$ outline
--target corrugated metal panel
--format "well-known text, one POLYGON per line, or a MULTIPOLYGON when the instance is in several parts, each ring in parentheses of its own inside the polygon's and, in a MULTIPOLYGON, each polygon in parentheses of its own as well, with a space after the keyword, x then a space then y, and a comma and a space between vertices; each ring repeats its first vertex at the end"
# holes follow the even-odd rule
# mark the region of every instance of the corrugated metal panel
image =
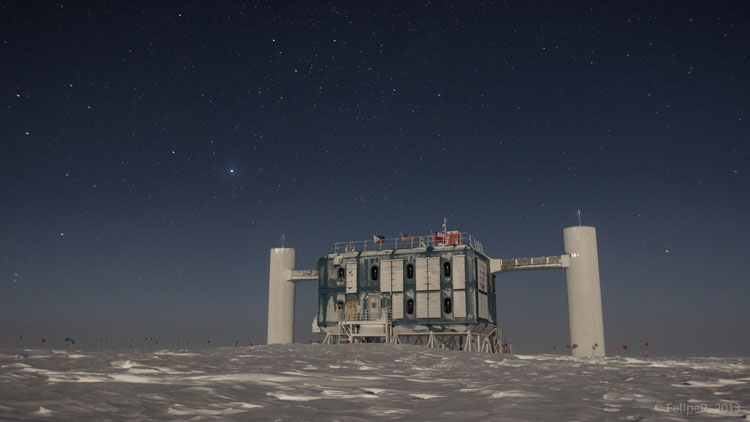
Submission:
POLYGON ((357 293, 357 262, 346 262, 346 293, 357 293))
POLYGON ((392 260, 392 266, 391 275, 392 273, 391 290, 394 292, 399 292, 403 291, 404 265, 403 260, 399 259, 400 260, 392 260))
POLYGON ((416 295, 415 308, 416 306, 416 314, 417 318, 429 318, 429 293, 425 292, 417 292, 416 295))
POLYGON ((488 281, 487 263, 480 258, 477 258, 477 287, 479 291, 483 292, 487 292, 487 279, 488 281))
POLYGON ((416 290, 420 291, 424 291, 428 290, 428 268, 427 258, 416 258, 415 263, 416 289, 416 290))
POLYGON ((486 294, 479 292, 478 295, 478 302, 479 306, 478 313, 479 318, 489 319, 488 298, 486 294))
POLYGON ((392 261, 388 260, 382 260, 380 263, 380 292, 391 292, 391 288, 392 278, 391 273, 392 261))
POLYGON ((404 297, 403 293, 393 293, 391 297, 392 301, 392 315, 393 319, 403 319, 404 315, 404 297))
POLYGON ((429 306, 428 310, 429 318, 441 318, 441 294, 438 290, 438 292, 428 292, 429 298, 429 306))
POLYGON ((461 290, 462 291, 453 291, 453 314, 455 318, 466 318, 466 302, 465 291, 461 290))
POLYGON ((428 290, 440 290, 440 279, 441 273, 440 258, 427 258, 428 274, 428 290))
POLYGON ((452 281, 453 289, 456 290, 465 289, 465 255, 456 255, 452 257, 452 281))

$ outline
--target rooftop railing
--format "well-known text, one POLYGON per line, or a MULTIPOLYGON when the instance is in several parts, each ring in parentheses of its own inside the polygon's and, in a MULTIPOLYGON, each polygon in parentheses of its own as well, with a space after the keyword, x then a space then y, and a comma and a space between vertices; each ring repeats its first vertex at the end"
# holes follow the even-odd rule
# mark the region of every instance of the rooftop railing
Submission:
POLYGON ((454 231, 448 231, 445 236, 440 236, 432 234, 428 235, 403 235, 400 237, 343 242, 337 242, 333 243, 332 251, 336 253, 370 251, 381 250, 402 249, 448 245, 458 245, 462 244, 467 245, 484 254, 482 243, 469 233, 454 231))
POLYGON ((369 310, 367 309, 358 311, 358 312, 351 309, 347 310, 339 310, 339 320, 343 322, 350 321, 380 321, 392 319, 392 315, 390 309, 386 308, 382 308, 380 309, 369 310))

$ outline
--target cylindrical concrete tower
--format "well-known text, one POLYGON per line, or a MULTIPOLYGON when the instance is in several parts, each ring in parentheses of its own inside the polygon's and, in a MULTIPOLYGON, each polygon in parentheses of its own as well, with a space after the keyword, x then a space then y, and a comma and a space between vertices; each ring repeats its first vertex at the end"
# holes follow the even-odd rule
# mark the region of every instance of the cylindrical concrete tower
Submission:
POLYGON ((294 337, 294 329, 295 285, 291 280, 291 273, 295 268, 295 248, 273 248, 270 252, 268 319, 267 344, 284 344, 293 343, 294 337))
POLYGON ((600 357, 605 356, 605 349, 601 295, 596 234, 595 228, 588 226, 575 226, 564 229, 564 250, 570 257, 569 265, 566 270, 570 333, 571 339, 572 355, 578 357, 600 357))

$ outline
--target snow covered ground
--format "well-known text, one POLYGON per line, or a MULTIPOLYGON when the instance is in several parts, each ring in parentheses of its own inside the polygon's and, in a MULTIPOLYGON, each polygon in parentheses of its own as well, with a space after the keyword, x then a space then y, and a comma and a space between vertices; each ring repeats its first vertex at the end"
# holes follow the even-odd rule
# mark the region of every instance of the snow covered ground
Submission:
POLYGON ((580 359, 550 355, 503 356, 442 350, 406 345, 265 345, 261 346, 187 351, 164 350, 160 351, 132 350, 66 352, 43 350, 0 350, 0 420, 382 420, 535 420, 750 420, 750 358, 637 359, 633 358, 580 359))

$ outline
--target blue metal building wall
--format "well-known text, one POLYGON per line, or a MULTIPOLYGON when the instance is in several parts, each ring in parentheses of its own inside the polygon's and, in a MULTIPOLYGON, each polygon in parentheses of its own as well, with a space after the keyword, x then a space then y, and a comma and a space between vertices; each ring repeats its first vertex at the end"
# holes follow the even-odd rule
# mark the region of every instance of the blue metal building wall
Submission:
MULTIPOLYGON (((478 317, 477 279, 477 260, 485 261, 488 272, 490 267, 488 258, 469 246, 462 245, 454 247, 443 246, 391 251, 385 251, 381 254, 369 255, 378 251, 344 253, 327 255, 319 260, 318 265, 319 272, 318 323, 319 327, 328 327, 337 325, 336 318, 329 318, 329 301, 332 296, 335 305, 343 295, 345 308, 347 301, 358 301, 357 311, 361 312, 361 304, 367 304, 366 295, 380 295, 380 308, 391 308, 391 293, 380 293, 380 264, 382 260, 403 259, 403 279, 404 297, 403 304, 405 308, 409 298, 416 302, 416 258, 440 257, 440 266, 441 318, 416 318, 416 312, 408 314, 404 308, 404 319, 393 319, 393 327, 414 325, 427 326, 460 325, 472 326, 479 324, 497 325, 497 310, 494 277, 489 273, 487 293, 488 300, 489 320, 478 317), (452 255, 465 255, 466 305, 466 318, 454 318, 453 311, 447 315, 442 306, 446 297, 453 299, 453 288, 451 278, 446 278, 442 270, 443 262, 450 262, 452 255), (345 267, 347 261, 358 261, 358 271, 357 293, 346 294, 346 285, 338 281, 338 268, 345 267), (415 266, 415 276, 408 280, 406 267, 409 263, 415 266), (378 281, 371 278, 371 269, 374 265, 378 267, 378 281), (340 258, 340 265, 333 264, 340 258)), ((454 275, 451 267, 451 277, 454 275)))

